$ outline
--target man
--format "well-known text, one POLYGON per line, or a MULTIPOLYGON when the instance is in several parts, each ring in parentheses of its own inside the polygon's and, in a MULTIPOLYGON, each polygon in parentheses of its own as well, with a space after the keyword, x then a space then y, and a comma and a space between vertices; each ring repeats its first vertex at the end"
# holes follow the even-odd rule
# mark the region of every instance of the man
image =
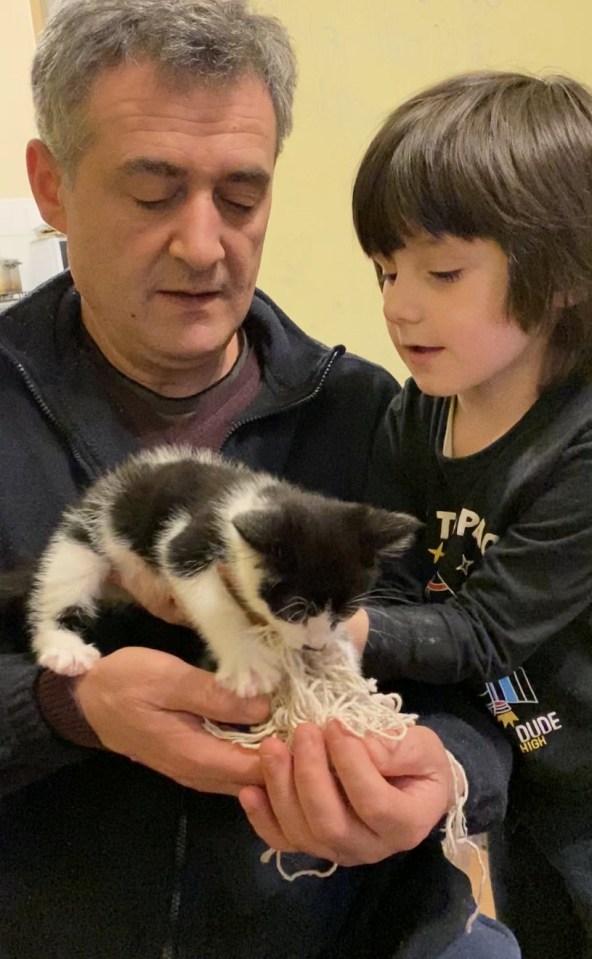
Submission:
MULTIPOLYGON (((289 127, 295 71, 289 41, 278 22, 252 14, 237 0, 65 0, 45 29, 33 66, 33 86, 41 138, 28 145, 27 160, 32 189, 45 220, 68 235, 71 274, 61 275, 4 315, 0 340, 3 472, 0 494, 2 561, 6 570, 39 553, 63 509, 89 481, 140 446, 181 441, 213 448, 332 496, 363 498, 374 432, 397 386, 387 373, 338 349, 328 350, 301 333, 255 285, 269 211, 275 161, 289 127)), ((268 701, 241 702, 195 665, 195 636, 131 608, 100 619, 101 646, 114 650, 74 682, 38 669, 31 663, 18 613, 5 617, 2 631, 1 714, 0 955, 94 959, 345 957, 516 956, 516 948, 500 928, 479 924, 470 936, 463 931, 472 907, 467 882, 442 856, 437 827, 454 800, 455 782, 442 740, 426 725, 411 729, 400 745, 358 741, 337 728, 301 727, 291 757, 280 743, 268 742, 257 755, 208 736, 199 717, 244 724, 265 718, 268 701), (289 882, 258 860, 266 844, 342 864, 330 879, 289 882)), ((462 720, 446 715, 410 690, 406 708, 422 707, 469 775, 474 828, 483 828, 503 811, 507 760, 462 720)))

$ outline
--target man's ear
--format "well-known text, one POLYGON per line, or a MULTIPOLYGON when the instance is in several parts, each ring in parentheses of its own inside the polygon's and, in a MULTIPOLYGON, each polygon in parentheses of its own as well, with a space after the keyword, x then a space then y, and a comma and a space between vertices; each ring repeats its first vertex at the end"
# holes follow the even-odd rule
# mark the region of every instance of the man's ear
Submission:
POLYGON ((33 139, 28 143, 26 153, 26 162, 30 186, 40 212, 44 220, 60 232, 67 233, 67 219, 63 201, 63 177, 52 154, 44 143, 38 139, 33 139))

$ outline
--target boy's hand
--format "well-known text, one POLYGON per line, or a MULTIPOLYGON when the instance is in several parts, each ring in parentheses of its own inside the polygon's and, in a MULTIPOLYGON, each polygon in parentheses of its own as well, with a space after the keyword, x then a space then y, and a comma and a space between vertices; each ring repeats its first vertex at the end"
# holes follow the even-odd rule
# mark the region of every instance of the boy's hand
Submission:
POLYGON ((369 620, 368 615, 365 609, 359 609, 354 615, 347 620, 344 624, 347 633, 352 643, 360 656, 363 654, 365 646, 367 642, 369 633, 369 620))

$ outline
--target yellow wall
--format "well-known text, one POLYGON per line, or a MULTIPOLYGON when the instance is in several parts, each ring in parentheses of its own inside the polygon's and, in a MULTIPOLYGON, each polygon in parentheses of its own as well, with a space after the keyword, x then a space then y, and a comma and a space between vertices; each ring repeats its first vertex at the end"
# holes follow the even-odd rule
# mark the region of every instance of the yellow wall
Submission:
MULTIPOLYGON (((349 348, 380 362, 404 377, 384 330, 373 272, 358 250, 350 222, 350 194, 354 170, 366 144, 382 119, 396 103, 419 88, 452 73, 474 68, 492 68, 566 72, 592 84, 590 41, 592 34, 592 4, 587 0, 253 0, 260 11, 279 15, 290 31, 298 52, 301 77, 296 101, 295 130, 278 163, 274 207, 260 283, 308 332, 330 343, 344 341, 349 348)), ((3 93, 3 128, 0 140, 0 197, 28 196, 22 158, 26 140, 33 130, 27 75, 34 42, 28 0, 2 0, 2 24, 0 28, 0 80, 3 93)))
POLYGON ((387 113, 404 97, 447 75, 469 69, 488 68, 565 72, 592 85, 592 3, 588 0, 254 0, 259 10, 279 16, 287 26, 297 47, 301 77, 297 96, 294 132, 278 162, 274 206, 260 283, 303 327, 325 342, 344 342, 351 349, 381 363, 403 378, 405 373, 384 330, 373 270, 358 251, 350 222, 350 198, 354 172, 367 143, 387 113))
POLYGON ((0 199, 30 197, 24 162, 24 148, 27 141, 35 132, 34 117, 29 88, 29 71, 34 49, 34 32, 29 0, 0 0, 0 88, 2 92, 2 103, 0 110, 0 199))

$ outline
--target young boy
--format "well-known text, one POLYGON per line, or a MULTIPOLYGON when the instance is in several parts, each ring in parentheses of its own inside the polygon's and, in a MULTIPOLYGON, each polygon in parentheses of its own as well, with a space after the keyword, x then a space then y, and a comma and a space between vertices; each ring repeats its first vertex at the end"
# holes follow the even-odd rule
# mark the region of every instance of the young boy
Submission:
POLYGON ((450 79, 406 101, 387 119, 362 160, 354 188, 354 220, 361 245, 377 269, 390 337, 412 376, 390 409, 375 455, 395 454, 398 471, 383 471, 383 489, 372 489, 370 498, 417 515, 426 524, 415 557, 421 603, 370 612, 370 634, 362 656, 365 671, 383 681, 466 682, 467 695, 479 696, 516 748, 510 812, 502 834, 491 840, 492 872, 499 916, 516 932, 526 959, 578 959, 592 956, 592 310, 592 94, 575 81, 560 77, 542 79, 510 73, 477 73, 450 79))

